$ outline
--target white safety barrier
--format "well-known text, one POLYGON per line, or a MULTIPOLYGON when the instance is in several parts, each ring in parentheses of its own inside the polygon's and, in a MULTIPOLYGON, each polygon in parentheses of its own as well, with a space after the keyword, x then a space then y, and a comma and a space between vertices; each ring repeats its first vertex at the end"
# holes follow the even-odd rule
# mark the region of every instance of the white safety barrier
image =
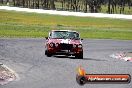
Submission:
POLYGON ((17 7, 2 6, 0 6, 1 11, 3 9, 4 10, 8 10, 21 11, 30 12, 39 13, 43 13, 57 15, 72 16, 87 17, 93 17, 104 18, 108 18, 123 19, 132 19, 132 15, 117 14, 112 14, 98 13, 90 13, 76 12, 62 11, 50 10, 36 9, 23 8, 17 7))

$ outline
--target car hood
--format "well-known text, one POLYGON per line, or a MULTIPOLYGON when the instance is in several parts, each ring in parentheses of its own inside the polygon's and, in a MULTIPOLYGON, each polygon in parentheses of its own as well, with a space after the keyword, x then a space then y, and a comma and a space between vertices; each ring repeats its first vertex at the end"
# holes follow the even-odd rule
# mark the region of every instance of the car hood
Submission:
POLYGON ((82 44, 81 40, 69 39, 50 39, 49 38, 48 43, 58 43, 61 44, 59 43, 72 44, 82 44))

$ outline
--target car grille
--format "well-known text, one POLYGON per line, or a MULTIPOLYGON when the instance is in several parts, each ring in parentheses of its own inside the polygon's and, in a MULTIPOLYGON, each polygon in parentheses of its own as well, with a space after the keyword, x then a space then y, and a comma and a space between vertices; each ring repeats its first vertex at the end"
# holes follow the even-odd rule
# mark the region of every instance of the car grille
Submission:
POLYGON ((73 46, 74 45, 70 44, 61 43, 60 46, 62 50, 71 50, 73 46))

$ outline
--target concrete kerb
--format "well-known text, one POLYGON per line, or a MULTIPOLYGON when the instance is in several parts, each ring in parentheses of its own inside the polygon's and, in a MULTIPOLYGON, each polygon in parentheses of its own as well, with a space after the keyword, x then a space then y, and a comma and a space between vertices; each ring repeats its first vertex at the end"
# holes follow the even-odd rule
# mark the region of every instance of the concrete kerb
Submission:
POLYGON ((0 64, 0 85, 4 85, 12 81, 18 80, 19 78, 18 74, 14 71, 5 65, 1 63, 0 64))
POLYGON ((109 56, 112 58, 114 58, 126 61, 128 61, 132 62, 132 52, 118 52, 120 53, 116 53, 109 56))

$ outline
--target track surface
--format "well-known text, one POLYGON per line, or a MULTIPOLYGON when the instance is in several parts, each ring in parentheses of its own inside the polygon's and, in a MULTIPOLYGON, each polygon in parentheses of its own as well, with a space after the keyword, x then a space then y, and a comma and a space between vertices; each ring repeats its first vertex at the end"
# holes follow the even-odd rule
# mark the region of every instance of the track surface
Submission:
POLYGON ((44 54, 45 48, 44 50, 44 45, 45 39, 0 39, 0 62, 4 63, 5 64, 17 72, 21 79, 2 86, 0 84, 0 88, 132 88, 132 82, 128 84, 87 84, 83 86, 79 86, 76 82, 75 78, 76 76, 77 68, 80 64, 85 69, 86 69, 87 73, 102 74, 111 74, 109 73, 116 74, 128 74, 132 75, 132 63, 130 62, 126 62, 122 60, 114 59, 109 57, 110 54, 122 51, 125 52, 131 52, 132 48, 132 41, 122 40, 96 40, 85 39, 83 40, 84 50, 84 59, 82 60, 69 57, 59 56, 61 57, 46 57, 44 54))

